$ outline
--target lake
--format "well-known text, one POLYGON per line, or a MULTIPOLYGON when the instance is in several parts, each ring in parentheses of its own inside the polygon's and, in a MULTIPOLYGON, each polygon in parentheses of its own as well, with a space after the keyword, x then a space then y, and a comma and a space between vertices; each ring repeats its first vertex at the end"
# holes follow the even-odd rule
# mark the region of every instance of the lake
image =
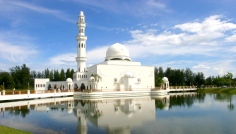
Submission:
POLYGON ((236 96, 224 94, 200 94, 194 93, 182 95, 182 93, 178 95, 173 93, 167 96, 158 97, 154 96, 147 96, 128 98, 114 98, 92 99, 74 99, 73 97, 53 98, 34 100, 29 100, 10 102, 1 102, 0 105, 1 110, 0 123, 2 125, 11 127, 36 133, 40 133, 44 134, 49 133, 87 134, 101 134, 105 133, 124 134, 130 133, 135 134, 191 134, 197 134, 202 133, 227 134, 236 133, 236 111, 233 106, 236 105, 236 96))

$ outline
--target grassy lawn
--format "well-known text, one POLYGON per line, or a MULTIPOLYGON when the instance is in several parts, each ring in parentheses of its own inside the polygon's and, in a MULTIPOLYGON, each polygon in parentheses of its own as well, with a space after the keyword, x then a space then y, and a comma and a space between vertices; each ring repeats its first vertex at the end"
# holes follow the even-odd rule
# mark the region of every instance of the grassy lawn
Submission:
POLYGON ((236 94, 236 88, 207 88, 203 89, 199 89, 198 92, 201 93, 223 93, 232 94, 236 94))
POLYGON ((12 128, 4 126, 1 126, 0 124, 0 133, 3 134, 32 134, 29 132, 25 131, 12 128))

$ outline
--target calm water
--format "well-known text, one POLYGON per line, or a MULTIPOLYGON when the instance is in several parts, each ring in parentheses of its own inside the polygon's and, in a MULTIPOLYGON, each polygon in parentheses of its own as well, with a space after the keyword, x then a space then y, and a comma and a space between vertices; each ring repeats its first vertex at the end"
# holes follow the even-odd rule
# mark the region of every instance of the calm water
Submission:
POLYGON ((236 134, 236 109, 234 109, 234 105, 236 105, 236 96, 221 94, 193 94, 184 96, 177 95, 173 95, 162 97, 150 97, 150 96, 131 98, 112 98, 88 100, 75 100, 71 97, 65 98, 56 98, 36 100, 29 100, 25 101, 0 103, 1 113, 0 120, 0 124, 11 127, 29 131, 36 133, 66 133, 70 134, 77 133, 85 134, 104 133, 125 134, 129 133, 138 134, 174 134, 191 134, 207 133, 222 134, 236 134))

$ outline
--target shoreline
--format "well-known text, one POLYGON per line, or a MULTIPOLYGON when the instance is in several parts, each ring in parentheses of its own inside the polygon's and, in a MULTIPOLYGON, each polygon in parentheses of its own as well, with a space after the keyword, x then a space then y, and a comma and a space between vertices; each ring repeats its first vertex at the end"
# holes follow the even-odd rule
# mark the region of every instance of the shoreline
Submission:
POLYGON ((32 133, 27 131, 14 128, 6 126, 0 125, 0 127, 1 133, 8 134, 32 134, 32 133))
POLYGON ((219 94, 217 93, 231 94, 236 94, 236 88, 207 88, 203 89, 198 89, 197 92, 200 93, 216 93, 219 94))

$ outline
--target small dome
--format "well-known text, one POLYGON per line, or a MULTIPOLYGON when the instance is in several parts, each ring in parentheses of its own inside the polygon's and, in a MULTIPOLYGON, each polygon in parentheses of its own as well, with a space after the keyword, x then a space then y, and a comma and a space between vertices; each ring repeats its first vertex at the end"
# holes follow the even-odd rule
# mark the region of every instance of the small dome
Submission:
POLYGON ((80 11, 80 16, 84 16, 83 11, 80 11))
POLYGON ((167 77, 163 77, 163 79, 162 79, 165 83, 168 82, 168 78, 167 77))
POLYGON ((68 82, 73 82, 71 78, 67 78, 66 81, 66 82, 70 83, 68 82))
POLYGON ((113 45, 108 48, 106 52, 106 56, 105 60, 125 60, 129 61, 131 60, 129 56, 129 52, 127 48, 127 47, 124 46, 124 45, 117 43, 113 45))

